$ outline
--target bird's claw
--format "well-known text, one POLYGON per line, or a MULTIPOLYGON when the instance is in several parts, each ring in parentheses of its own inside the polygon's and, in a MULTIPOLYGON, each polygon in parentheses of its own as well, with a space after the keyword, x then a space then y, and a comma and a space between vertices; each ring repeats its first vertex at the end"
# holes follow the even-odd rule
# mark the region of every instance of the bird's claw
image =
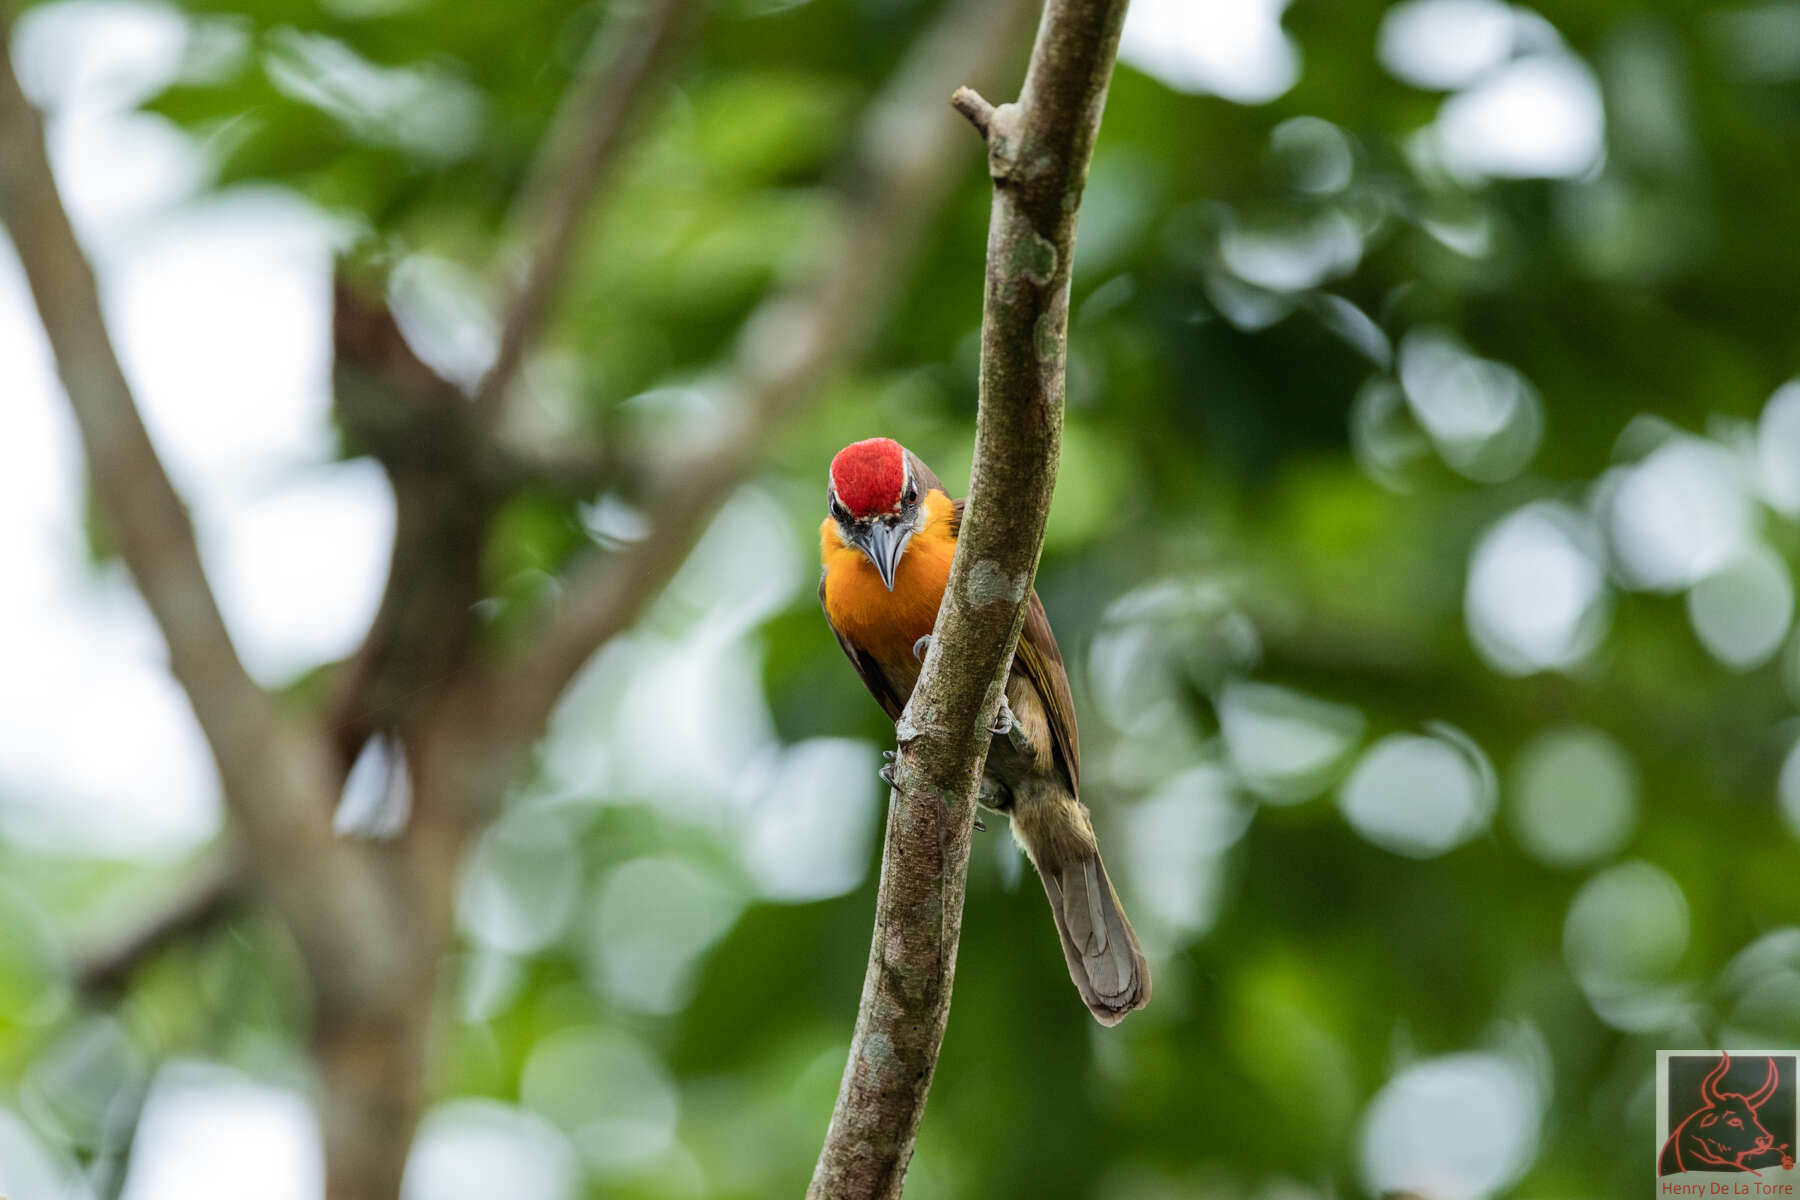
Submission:
POLYGON ((1007 736, 1018 726, 1006 697, 1002 692, 995 724, 989 728, 992 735, 997 736, 1007 736))
POLYGON ((1037 754, 1037 748, 1026 728, 1016 717, 1003 692, 995 723, 990 730, 995 737, 1005 737, 1016 753, 1027 758, 1034 758, 1037 754))
POLYGON ((912 648, 912 653, 917 661, 923 662, 932 641, 932 635, 928 634, 917 639, 912 648))
MULTIPOLYGON (((885 750, 881 752, 884 763, 878 772, 879 777, 891 787, 895 788, 899 787, 894 775, 897 765, 897 750, 885 750)), ((986 832, 986 827, 977 814, 974 821, 975 831, 986 832)), ((946 799, 946 809, 950 805, 946 799)))

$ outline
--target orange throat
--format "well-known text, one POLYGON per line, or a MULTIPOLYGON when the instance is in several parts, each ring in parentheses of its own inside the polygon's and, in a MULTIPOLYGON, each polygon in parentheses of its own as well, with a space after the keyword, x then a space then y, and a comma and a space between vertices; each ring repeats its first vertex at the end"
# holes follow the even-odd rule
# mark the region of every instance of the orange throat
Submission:
POLYGON ((912 648, 916 641, 932 632, 954 554, 955 540, 952 531, 953 502, 942 492, 934 489, 923 500, 928 518, 923 528, 911 538, 897 568, 893 591, 888 591, 875 567, 862 551, 843 542, 834 519, 827 517, 821 526, 821 556, 824 569, 824 608, 832 626, 859 649, 886 664, 913 665, 912 648))

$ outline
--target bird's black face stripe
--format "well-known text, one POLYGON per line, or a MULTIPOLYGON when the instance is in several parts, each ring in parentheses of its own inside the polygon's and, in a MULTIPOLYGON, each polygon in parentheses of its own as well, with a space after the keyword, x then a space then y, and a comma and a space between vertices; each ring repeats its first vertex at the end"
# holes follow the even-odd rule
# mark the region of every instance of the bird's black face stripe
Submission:
POLYGON ((855 524, 852 515, 839 498, 834 487, 828 487, 828 510, 831 516, 837 523, 840 534, 846 542, 851 541, 851 532, 855 524))

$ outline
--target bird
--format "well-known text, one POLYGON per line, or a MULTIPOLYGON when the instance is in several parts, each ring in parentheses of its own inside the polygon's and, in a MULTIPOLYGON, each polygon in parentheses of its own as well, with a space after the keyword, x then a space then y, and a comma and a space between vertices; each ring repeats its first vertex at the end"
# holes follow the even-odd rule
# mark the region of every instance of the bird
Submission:
MULTIPOLYGON (((1088 811, 1079 798, 1079 748, 1073 700, 1064 662, 1043 606, 1034 589, 1003 695, 978 799, 983 807, 1004 815, 1044 886, 1072 981, 1095 1019, 1109 1027, 1149 1002, 1152 989, 1147 961, 1105 869, 1088 811)), ((950 571, 964 509, 920 458, 889 437, 875 437, 846 445, 830 462, 826 517, 820 527, 822 570, 819 595, 829 625, 846 656, 889 718, 897 722, 916 684, 950 571)), ((891 784, 891 765, 881 771, 891 784)))

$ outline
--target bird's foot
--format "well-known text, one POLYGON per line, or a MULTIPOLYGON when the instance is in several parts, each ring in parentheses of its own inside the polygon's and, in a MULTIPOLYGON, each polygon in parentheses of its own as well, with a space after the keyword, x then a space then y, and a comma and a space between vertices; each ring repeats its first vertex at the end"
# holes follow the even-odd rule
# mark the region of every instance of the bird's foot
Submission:
POLYGON ((929 650, 933 636, 928 634, 917 639, 911 649, 916 660, 922 663, 929 650))
POLYGON ((990 729, 990 733, 996 736, 1008 736, 1016 726, 1017 722, 1006 696, 1002 691, 995 723, 990 729))
POLYGON ((1004 693, 1002 693, 996 721, 989 731, 995 736, 1004 736, 1017 753, 1027 758, 1036 757, 1036 748, 1021 722, 1014 715, 1004 693))
MULTIPOLYGON (((885 764, 878 771, 879 777, 891 787, 898 788, 899 786, 894 776, 898 763, 896 750, 883 750, 882 755, 885 764)), ((977 814, 973 825, 977 831, 986 832, 985 825, 977 814)), ((984 778, 981 795, 986 796, 988 784, 984 778)), ((945 806, 948 808, 948 799, 945 806)))

